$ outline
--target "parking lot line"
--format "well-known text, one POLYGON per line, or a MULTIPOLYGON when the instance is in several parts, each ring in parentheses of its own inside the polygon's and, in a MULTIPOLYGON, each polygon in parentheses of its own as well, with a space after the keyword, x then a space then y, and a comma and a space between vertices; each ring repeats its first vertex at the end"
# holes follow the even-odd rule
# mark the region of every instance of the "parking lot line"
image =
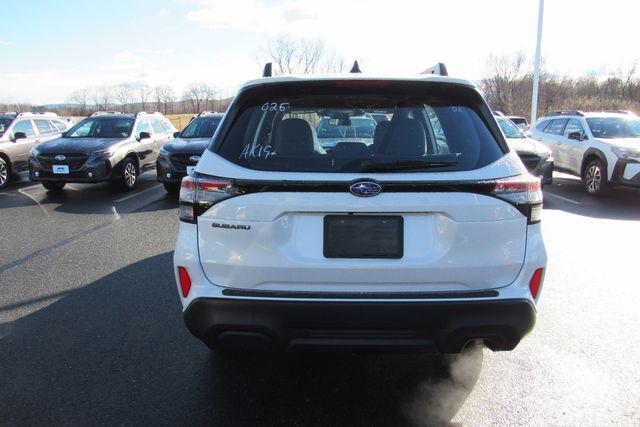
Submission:
POLYGON ((544 196, 551 196, 552 198, 556 198, 573 204, 580 205, 583 203, 566 197, 565 197, 546 191, 544 194, 544 196))
POLYGON ((157 185, 150 188, 143 190, 139 192, 135 193, 129 195, 116 200, 115 199, 115 203, 119 203, 138 196, 158 188, 162 186, 161 185, 157 185))
MULTIPOLYGON (((34 197, 26 192, 26 188, 22 189, 18 189, 18 192, 26 197, 27 197, 36 203, 42 210, 45 214, 47 216, 49 216, 49 213, 41 203, 34 197)), ((34 188, 32 187, 27 187, 30 188, 34 188)))

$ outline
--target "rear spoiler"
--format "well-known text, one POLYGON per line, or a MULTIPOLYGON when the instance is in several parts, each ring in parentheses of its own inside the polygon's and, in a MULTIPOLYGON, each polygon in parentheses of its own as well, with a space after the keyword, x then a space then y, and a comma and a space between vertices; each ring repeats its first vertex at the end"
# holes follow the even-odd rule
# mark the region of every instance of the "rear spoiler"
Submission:
POLYGON ((448 76, 448 72, 446 67, 444 63, 438 63, 433 66, 425 70, 420 74, 430 74, 444 76, 448 76))

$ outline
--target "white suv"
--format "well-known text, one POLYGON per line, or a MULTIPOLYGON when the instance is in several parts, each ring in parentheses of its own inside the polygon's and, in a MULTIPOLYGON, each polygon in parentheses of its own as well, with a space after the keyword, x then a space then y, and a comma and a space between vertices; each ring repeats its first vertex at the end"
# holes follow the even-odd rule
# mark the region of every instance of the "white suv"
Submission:
POLYGON ((539 179, 528 174, 515 152, 510 151, 496 122, 477 90, 467 81, 434 75, 400 79, 348 75, 336 77, 273 77, 247 82, 240 90, 192 174, 182 181, 179 209, 180 225, 174 257, 175 275, 188 329, 212 348, 267 347, 278 349, 306 347, 378 348, 387 347, 457 354, 472 340, 482 339, 493 350, 511 350, 534 325, 538 298, 547 261, 540 225, 542 197, 539 179), (377 123, 372 144, 347 138, 326 151, 315 136, 318 122, 327 118, 342 127, 365 114, 385 114, 388 119, 377 123))
POLYGON ((581 177, 587 192, 592 195, 603 195, 612 186, 640 187, 640 118, 633 114, 625 111, 613 112, 585 112, 570 110, 550 113, 536 122, 532 130, 532 137, 545 144, 551 149, 555 164, 555 168, 581 177))

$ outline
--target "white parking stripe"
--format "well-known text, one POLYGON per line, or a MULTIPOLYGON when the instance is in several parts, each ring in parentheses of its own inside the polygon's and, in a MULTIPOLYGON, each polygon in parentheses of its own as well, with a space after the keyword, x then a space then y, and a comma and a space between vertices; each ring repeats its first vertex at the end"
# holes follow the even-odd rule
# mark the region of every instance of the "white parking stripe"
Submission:
POLYGON ((18 189, 18 192, 23 195, 29 198, 35 202, 42 210, 45 214, 47 216, 49 216, 49 214, 45 207, 41 205, 40 201, 35 198, 31 195, 24 191, 26 189, 18 189))
POLYGON ((40 184, 35 184, 37 185, 33 185, 26 187, 22 188, 18 190, 19 192, 26 191, 33 189, 39 188, 41 189, 45 188, 40 184))
POLYGON ((156 189, 160 187, 161 187, 161 185, 157 185, 139 192, 135 193, 129 195, 116 200, 115 199, 115 203, 119 203, 138 196, 156 189))
POLYGON ((545 198, 547 196, 551 196, 552 198, 556 198, 573 204, 580 205, 583 203, 566 197, 565 197, 555 194, 554 194, 547 191, 544 194, 545 198))

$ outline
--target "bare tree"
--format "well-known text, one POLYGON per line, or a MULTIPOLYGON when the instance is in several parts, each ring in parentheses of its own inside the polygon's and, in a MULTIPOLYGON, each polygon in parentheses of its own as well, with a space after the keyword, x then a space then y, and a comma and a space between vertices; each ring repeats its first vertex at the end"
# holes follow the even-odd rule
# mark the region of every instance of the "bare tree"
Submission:
POLYGON ((343 71, 345 67, 343 58, 334 51, 326 48, 325 42, 321 39, 299 38, 295 38, 285 35, 280 36, 269 40, 260 50, 258 56, 259 62, 272 62, 274 65, 274 73, 279 75, 286 74, 306 74, 322 72, 336 72, 343 71))
POLYGON ((156 105, 156 110, 164 113, 162 114, 166 114, 169 112, 169 108, 173 109, 173 104, 175 100, 175 94, 173 90, 170 86, 166 85, 160 85, 162 86, 157 86, 153 89, 156 105))
MULTIPOLYGON (((608 75, 592 72, 584 76, 575 78, 551 74, 543 70, 540 79, 538 107, 541 114, 548 111, 565 109, 598 110, 626 109, 640 112, 640 81, 636 75, 636 61, 630 66, 608 75)), ((526 116, 530 112, 533 75, 531 66, 521 53, 510 56, 502 56, 492 55, 488 58, 486 75, 478 83, 491 107, 506 113, 526 116)))
POLYGON ((134 92, 131 86, 127 84, 122 84, 117 86, 113 89, 115 96, 119 103, 123 112, 126 112, 129 106, 133 102, 134 96, 134 92))
POLYGON ((137 89, 138 101, 140 103, 141 109, 142 111, 146 111, 148 101, 151 95, 151 91, 148 85, 144 84, 140 84, 137 89))
POLYGON ((209 100, 211 90, 209 86, 204 83, 192 83, 186 89, 183 97, 185 101, 189 102, 191 108, 191 112, 196 113, 200 112, 205 108, 209 100))
POLYGON ((76 107, 75 114, 84 115, 88 114, 89 90, 85 88, 86 89, 80 89, 75 91, 71 93, 67 99, 67 103, 74 104, 76 107))

